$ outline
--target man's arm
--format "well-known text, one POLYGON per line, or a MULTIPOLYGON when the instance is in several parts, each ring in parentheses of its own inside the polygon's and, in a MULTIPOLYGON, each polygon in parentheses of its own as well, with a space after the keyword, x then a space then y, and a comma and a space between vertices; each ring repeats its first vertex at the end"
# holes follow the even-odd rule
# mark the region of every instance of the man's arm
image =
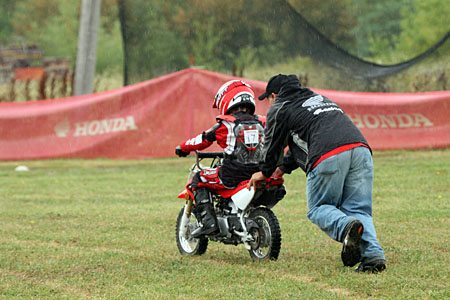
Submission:
POLYGON ((262 173, 266 178, 270 177, 275 170, 282 156, 289 130, 286 125, 286 120, 284 107, 287 102, 279 103, 280 104, 275 103, 270 109, 267 116, 267 121, 265 130, 264 151, 264 156, 260 166, 262 173))
POLYGON ((292 174, 290 173, 299 167, 299 166, 296 161, 291 152, 291 150, 290 150, 284 155, 282 163, 278 166, 281 171, 286 174, 292 174))

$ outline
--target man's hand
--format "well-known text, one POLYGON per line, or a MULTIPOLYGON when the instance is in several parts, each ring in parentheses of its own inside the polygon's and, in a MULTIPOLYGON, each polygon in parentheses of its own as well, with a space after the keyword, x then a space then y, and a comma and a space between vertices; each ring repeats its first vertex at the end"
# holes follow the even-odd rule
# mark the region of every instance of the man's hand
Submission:
POLYGON ((258 173, 254 173, 251 178, 247 185, 247 188, 250 190, 252 186, 255 187, 257 186, 255 185, 259 182, 267 179, 268 178, 264 176, 262 172, 256 172, 258 173))
POLYGON ((188 153, 190 152, 184 152, 181 148, 180 146, 177 146, 175 150, 175 154, 179 156, 180 157, 185 157, 190 154, 188 153))
POLYGON ((284 174, 284 173, 278 166, 274 172, 271 177, 276 178, 281 178, 284 174))

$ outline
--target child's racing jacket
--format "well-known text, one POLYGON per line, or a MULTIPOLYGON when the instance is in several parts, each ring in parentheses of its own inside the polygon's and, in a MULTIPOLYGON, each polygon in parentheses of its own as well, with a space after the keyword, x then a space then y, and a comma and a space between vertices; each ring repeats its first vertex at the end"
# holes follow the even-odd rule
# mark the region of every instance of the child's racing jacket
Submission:
POLYGON ((220 115, 216 117, 217 123, 208 130, 184 142, 180 146, 183 152, 199 151, 207 148, 212 145, 214 141, 223 149, 225 156, 223 163, 219 170, 219 177, 225 187, 230 188, 235 187, 239 183, 250 178, 252 174, 259 171, 259 162, 263 156, 262 153, 264 138, 265 117, 250 114, 243 112, 238 112, 231 115, 220 115))

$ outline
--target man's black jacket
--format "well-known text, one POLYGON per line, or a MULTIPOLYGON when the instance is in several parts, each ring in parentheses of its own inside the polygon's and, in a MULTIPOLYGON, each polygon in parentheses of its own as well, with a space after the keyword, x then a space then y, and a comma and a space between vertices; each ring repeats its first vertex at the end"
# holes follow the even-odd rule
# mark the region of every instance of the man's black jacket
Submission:
POLYGON ((338 105, 327 98, 301 86, 296 76, 290 75, 281 88, 275 102, 268 111, 265 131, 264 158, 260 165, 260 169, 266 177, 270 177, 278 165, 287 174, 298 167, 302 168, 305 172, 309 172, 316 161, 324 154, 341 146, 359 142, 369 146, 366 140, 360 131, 338 105), (284 158, 284 148, 289 145, 289 151, 284 158))

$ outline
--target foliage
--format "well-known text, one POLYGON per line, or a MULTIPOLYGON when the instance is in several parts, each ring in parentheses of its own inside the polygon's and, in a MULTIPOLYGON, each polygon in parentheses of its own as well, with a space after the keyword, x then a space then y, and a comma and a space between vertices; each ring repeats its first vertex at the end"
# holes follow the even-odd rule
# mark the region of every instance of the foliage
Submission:
POLYGON ((57 0, 22 0, 16 4, 16 8, 12 19, 11 20, 15 35, 27 38, 33 37, 35 35, 41 35, 45 32, 42 29, 51 19, 53 15, 59 15, 60 12, 57 0))
POLYGON ((352 0, 352 8, 357 24, 351 29, 356 38, 356 47, 358 55, 387 63, 395 63, 399 61, 393 54, 401 29, 400 25, 401 19, 401 11, 410 7, 410 0, 402 0, 393 2, 388 0, 373 1, 367 0, 352 0))
POLYGON ((300 77, 303 84, 312 88, 354 91, 389 92, 407 92, 430 91, 446 90, 450 89, 450 63, 450 43, 446 43, 436 54, 413 66, 397 74, 384 78, 370 80, 356 79, 350 76, 343 76, 340 71, 324 64, 317 63, 307 57, 298 57, 290 59, 286 59, 282 62, 273 64, 269 66, 252 66, 246 69, 243 77, 266 81, 272 76, 279 73, 295 74, 300 77))
POLYGON ((193 33, 191 39, 188 39, 188 42, 190 50, 191 63, 198 66, 203 66, 208 68, 217 70, 224 69, 224 62, 219 57, 220 42, 224 33, 219 28, 215 28, 213 18, 211 17, 203 20, 193 21, 191 24, 193 33))
POLYGON ((1 189, 0 208, 0 298, 7 299, 361 299, 446 299, 450 297, 448 286, 450 221, 448 214, 450 207, 450 150, 428 151, 375 152, 374 219, 378 237, 386 253, 388 270, 378 275, 357 274, 350 268, 343 267, 340 258, 340 244, 333 241, 306 218, 305 177, 301 170, 286 177, 287 195, 273 210, 279 219, 283 237, 279 260, 254 264, 244 247, 210 243, 206 253, 199 257, 180 257, 174 238, 176 216, 185 201, 175 198, 185 185, 187 168, 193 163, 192 158, 155 159, 135 161, 91 160, 53 160, 17 162, 1 162, 0 167, 1 189), (30 172, 13 172, 18 163, 30 167, 30 172))
POLYGON ((350 53, 355 48, 355 44, 361 39, 351 32, 353 28, 355 28, 357 22, 355 16, 359 15, 353 11, 354 5, 351 0, 344 0, 322 1, 319 6, 317 1, 313 0, 289 0, 288 2, 313 25, 328 38, 340 46, 350 50, 350 53))
POLYGON ((435 43, 450 31, 450 5, 446 5, 441 0, 429 0, 425 1, 417 0, 412 0, 413 5, 411 8, 405 7, 402 11, 401 27, 402 29, 397 47, 398 51, 404 54, 405 58, 409 58, 419 54, 435 43))
POLYGON ((99 29, 98 36, 97 53, 97 57, 96 68, 97 72, 101 74, 106 73, 113 71, 120 73, 122 72, 124 57, 123 59, 123 55, 122 40, 120 34, 120 25, 118 22, 114 22, 109 28, 101 27, 99 29))
POLYGON ((199 0, 190 0, 179 6, 177 12, 172 19, 175 31, 179 32, 186 42, 191 64, 204 66, 218 70, 226 70, 241 73, 244 65, 249 65, 258 61, 263 57, 268 44, 275 41, 275 36, 270 28, 263 26, 264 16, 269 8, 263 6, 260 1, 251 1, 237 0, 233 1, 199 0))
MULTIPOLYGON (((258 0, 235 0, 231 1, 209 0, 156 0, 151 2, 143 0, 102 0, 101 11, 101 26, 98 31, 97 62, 97 73, 121 72, 124 64, 123 55, 126 49, 128 67, 142 74, 127 81, 134 82, 153 77, 193 65, 241 76, 261 70, 274 69, 274 66, 307 60, 308 53, 299 52, 299 46, 309 42, 299 34, 290 11, 283 10, 287 0, 262 1, 258 0), (121 28, 118 16, 120 3, 125 4, 126 17, 139 22, 130 22, 121 28), (129 43, 123 48, 122 44, 121 29, 125 30, 129 43)), ((444 0, 401 0, 397 1, 335 0, 318 2, 313 0, 288 0, 289 4, 311 24, 332 41, 354 55, 381 64, 393 64, 412 58, 437 42, 450 28, 448 18, 450 8, 444 0)), ((75 66, 80 1, 36 0, 4 0, 0 8, 0 44, 34 43, 44 50, 45 55, 69 58, 75 66)), ((397 83, 391 84, 389 78, 381 79, 385 83, 361 82, 347 78, 320 64, 321 71, 311 67, 308 75, 314 82, 322 77, 318 85, 323 88, 346 87, 358 89, 407 90, 406 86, 412 86, 414 82, 406 82, 402 88, 396 88, 397 83)), ((433 63, 437 68, 437 83, 448 77, 448 64, 433 63)), ((314 63, 290 66, 304 73, 314 63)), ((445 61, 446 53, 440 50, 441 61, 445 61)), ((403 79, 415 78, 402 72, 403 79)), ((419 85, 424 88, 431 85, 419 85)))
POLYGON ((13 28, 11 24, 12 15, 14 12, 16 8, 16 6, 19 1, 15 0, 3 0, 2 4, 0 7, 0 44, 5 43, 7 43, 13 33, 13 28))
POLYGON ((134 1, 129 1, 126 10, 126 18, 132 18, 140 21, 130 24, 126 24, 126 32, 129 43, 126 46, 127 55, 132 58, 129 63, 134 62, 135 65, 129 66, 141 74, 148 74, 148 79, 157 75, 166 73, 187 66, 187 61, 184 49, 183 41, 179 38, 177 34, 169 29, 167 21, 164 17, 162 9, 163 0, 153 1, 154 5, 150 6, 145 4, 147 0, 138 0, 134 1), (135 47, 135 44, 142 40, 149 41, 142 47, 135 47))
POLYGON ((98 32, 97 55, 97 64, 96 69, 99 74, 107 74, 113 72, 122 73, 124 57, 123 56, 123 51, 122 38, 120 30, 120 22, 118 18, 118 11, 117 0, 101 0, 101 17, 100 19, 101 25, 98 32))
POLYGON ((74 8, 73 4, 69 2, 62 2, 54 0, 41 0, 37 1, 31 0, 23 0, 19 5, 14 17, 13 22, 16 34, 31 43, 38 45, 43 48, 46 57, 57 57, 76 58, 78 26, 78 19, 79 17, 78 10, 74 8))
MULTIPOLYGON (((15 3, 17 4, 10 19, 10 24, 14 29, 13 33, 10 39, 19 39, 23 42, 35 44, 43 49, 46 57, 58 57, 69 58, 75 66, 77 48, 79 25, 79 8, 80 3, 73 1, 41 0, 21 0, 15 3)), ((114 69, 118 70, 123 64, 122 41, 120 34, 120 25, 117 16, 117 8, 115 0, 102 0, 102 12, 101 25, 98 32, 97 59, 97 71, 101 73, 107 69, 114 69)))

